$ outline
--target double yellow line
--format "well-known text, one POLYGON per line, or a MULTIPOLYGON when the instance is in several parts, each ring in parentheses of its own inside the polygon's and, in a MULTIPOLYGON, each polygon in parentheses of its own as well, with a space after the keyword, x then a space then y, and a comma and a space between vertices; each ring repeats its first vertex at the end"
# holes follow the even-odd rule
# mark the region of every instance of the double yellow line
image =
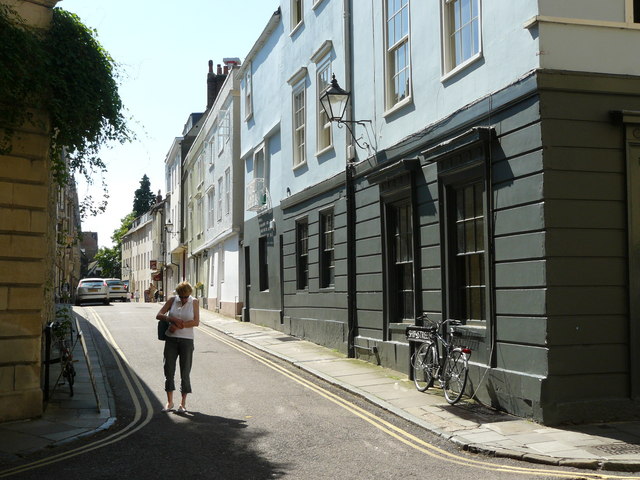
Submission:
POLYGON ((9 469, 0 471, 0 479, 52 464, 105 447, 126 438, 139 430, 149 423, 153 414, 153 409, 149 398, 141 384, 140 380, 130 365, 124 353, 117 344, 101 318, 92 307, 87 309, 92 318, 92 323, 97 326, 100 331, 107 340, 108 347, 116 362, 121 375, 125 383, 134 404, 135 413, 133 419, 122 429, 105 438, 65 452, 58 454, 27 464, 9 469), (140 401, 141 397, 147 414, 143 416, 143 406, 140 401))
MULTIPOLYGON (((329 391, 250 349, 207 327, 198 327, 199 331, 209 336, 255 360, 344 409, 400 442, 432 458, 467 467, 472 467, 480 470, 533 476, 540 475, 555 478, 575 479, 577 475, 580 479, 631 479, 640 480, 640 477, 623 476, 601 472, 586 472, 582 471, 578 474, 555 469, 520 467, 487 462, 445 451, 423 440, 329 391)), ((91 317, 105 338, 134 404, 135 413, 133 419, 122 429, 105 438, 71 450, 24 465, 0 471, 0 479, 55 463, 105 447, 128 437, 148 424, 153 416, 153 409, 149 398, 123 352, 117 344, 101 318, 92 308, 88 308, 91 317)))
POLYGON ((582 479, 640 479, 638 476, 633 477, 610 474, 603 472, 571 472, 554 469, 542 468, 538 469, 491 463, 448 452, 425 441, 350 402, 293 372, 273 361, 236 342, 230 340, 225 336, 215 333, 209 328, 197 327, 200 331, 248 356, 346 410, 383 432, 410 447, 432 458, 467 467, 471 467, 482 470, 495 472, 512 473, 522 475, 534 475, 558 478, 574 479, 578 477, 582 479))

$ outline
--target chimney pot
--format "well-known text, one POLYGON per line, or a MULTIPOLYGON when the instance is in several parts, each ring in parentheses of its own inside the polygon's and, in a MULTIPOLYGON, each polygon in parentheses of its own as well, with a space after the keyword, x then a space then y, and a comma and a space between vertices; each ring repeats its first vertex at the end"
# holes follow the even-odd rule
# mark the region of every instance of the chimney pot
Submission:
POLYGON ((217 64, 217 74, 220 75, 222 74, 222 68, 220 64, 217 64))
POLYGON ((227 65, 225 65, 224 68, 224 75, 228 75, 228 73, 229 69, 227 65))
POLYGON ((213 73, 213 61, 211 60, 208 61, 209 73, 213 73))

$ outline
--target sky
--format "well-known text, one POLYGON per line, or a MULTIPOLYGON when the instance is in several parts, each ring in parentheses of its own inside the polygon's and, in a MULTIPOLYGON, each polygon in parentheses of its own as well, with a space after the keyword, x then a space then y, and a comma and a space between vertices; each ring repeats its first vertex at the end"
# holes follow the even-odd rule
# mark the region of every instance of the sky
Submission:
MULTIPOLYGON (((134 193, 145 173, 149 178, 152 192, 165 194, 164 175, 164 160, 175 137, 181 136, 183 128, 190 113, 204 111, 206 107, 206 81, 209 60, 213 60, 214 69, 227 57, 239 57, 243 62, 279 4, 279 0, 182 0, 178 2, 166 0, 60 0, 56 6, 78 15, 85 25, 97 31, 97 39, 119 66, 119 91, 125 107, 130 129, 135 132, 137 140, 123 145, 116 143, 101 150, 100 156, 107 166, 105 178, 109 194, 108 207, 104 213, 83 219, 82 230, 98 232, 98 246, 112 247, 111 237, 125 216, 133 210, 134 193)), ((79 196, 89 195, 102 198, 101 182, 96 178, 92 187, 77 177, 79 196)))

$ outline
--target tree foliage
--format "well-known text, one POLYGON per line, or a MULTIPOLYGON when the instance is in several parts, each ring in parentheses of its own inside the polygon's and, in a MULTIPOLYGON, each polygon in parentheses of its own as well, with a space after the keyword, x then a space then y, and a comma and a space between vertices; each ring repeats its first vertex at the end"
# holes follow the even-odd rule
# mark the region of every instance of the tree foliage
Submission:
POLYGON ((150 210, 156 202, 156 196, 151 192, 150 183, 148 176, 144 174, 140 183, 140 187, 135 191, 133 205, 133 210, 136 216, 136 217, 142 215, 150 210))
POLYGON ((119 249, 122 243, 122 239, 124 236, 130 229, 136 217, 136 215, 132 212, 121 219, 121 224, 113 233, 111 239, 114 244, 119 249))
POLYGON ((136 217, 133 211, 121 219, 121 225, 113 233, 111 239, 113 243, 113 247, 103 247, 99 249, 94 258, 98 265, 102 271, 102 275, 107 278, 121 278, 122 270, 121 256, 122 238, 130 229, 136 217))
POLYGON ((94 258, 101 270, 103 278, 121 278, 121 266, 120 249, 115 247, 101 247, 97 252, 94 258))
MULTIPOLYGON (((118 91, 116 63, 98 41, 96 31, 85 26, 76 15, 59 8, 54 8, 51 29, 43 30, 29 27, 7 5, 0 5, 0 128, 3 134, 0 138, 0 152, 9 153, 15 128, 27 123, 38 125, 32 109, 44 111, 49 115, 51 144, 50 155, 54 176, 63 185, 75 171, 84 175, 88 184, 92 184, 95 172, 104 173, 107 167, 99 157, 101 147, 113 141, 123 143, 132 139, 132 133, 128 128, 123 114, 124 108, 118 91), (64 148, 70 161, 70 173, 61 155, 64 148)), ((106 186, 103 181, 104 198, 96 206, 90 196, 82 202, 81 210, 85 213, 95 214, 106 209, 106 186)))

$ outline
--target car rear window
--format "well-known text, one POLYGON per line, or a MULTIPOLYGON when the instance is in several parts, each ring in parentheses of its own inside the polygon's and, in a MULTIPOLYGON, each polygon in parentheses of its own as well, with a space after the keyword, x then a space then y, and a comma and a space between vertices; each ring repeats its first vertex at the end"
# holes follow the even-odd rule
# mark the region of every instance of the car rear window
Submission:
POLYGON ((124 286, 124 283, 122 281, 118 281, 115 280, 111 281, 107 281, 107 284, 110 286, 124 286))
POLYGON ((81 282, 81 286, 86 287, 99 287, 103 286, 103 282, 99 281, 90 281, 86 282, 81 282))

